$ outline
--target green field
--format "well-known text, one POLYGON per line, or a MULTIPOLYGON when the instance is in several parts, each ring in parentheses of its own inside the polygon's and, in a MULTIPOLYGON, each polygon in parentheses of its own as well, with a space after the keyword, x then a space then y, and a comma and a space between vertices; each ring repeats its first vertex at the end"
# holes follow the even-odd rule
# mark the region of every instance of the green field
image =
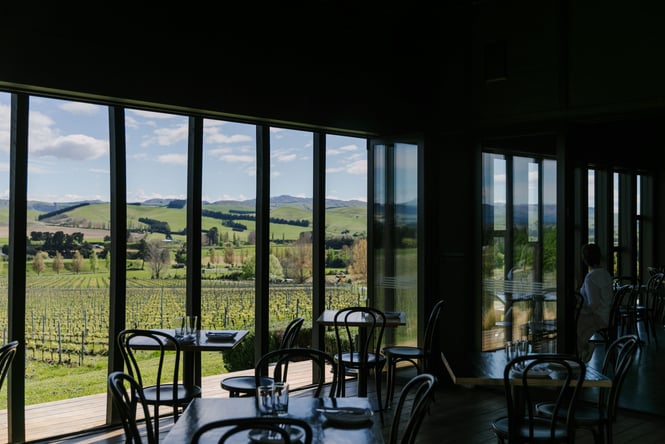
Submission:
MULTIPOLYGON (((32 404, 103 392, 106 388, 110 299, 108 287, 98 287, 99 277, 72 274, 58 277, 50 276, 34 276, 29 279, 26 295, 26 404, 32 404)), ((171 328, 176 315, 184 313, 185 279, 166 279, 158 281, 147 279, 136 279, 127 281, 127 327, 150 328, 171 328)), ((254 282, 231 283, 220 280, 202 281, 202 311, 201 324, 203 329, 243 329, 254 330, 254 282)), ((303 285, 275 285, 270 288, 270 317, 271 329, 276 336, 296 315, 305 317, 307 326, 312 324, 311 288, 303 285)), ((327 291, 326 304, 332 308, 359 302, 360 291, 351 285, 330 287, 327 291)), ((204 376, 224 373, 228 369, 222 355, 209 353, 202 359, 204 376)), ((244 368, 251 368, 253 356, 253 340, 246 343, 247 350, 243 352, 249 361, 244 368)), ((3 340, 7 340, 7 313, 1 310, 0 318, 3 340)), ((0 304, 7 306, 6 280, 0 281, 0 304)), ((6 402, 4 391, 0 396, 0 409, 6 402)))
MULTIPOLYGON (((53 270, 53 257, 44 259, 44 269, 38 273, 33 269, 33 260, 28 256, 26 288, 26 405, 106 392, 107 357, 109 348, 110 285, 109 262, 99 258, 93 273, 89 259, 85 259, 81 272, 73 273, 70 260, 65 260, 65 269, 58 273, 53 270)), ((234 231, 215 218, 203 217, 202 230, 218 227, 221 241, 226 236, 233 245, 238 263, 233 267, 227 264, 208 265, 210 247, 202 245, 202 329, 254 329, 254 281, 231 281, 224 279, 226 274, 238 270, 243 260, 254 255, 254 246, 247 243, 247 238, 255 227, 254 221, 238 221, 247 226, 245 231, 234 231)), ((167 266, 160 279, 151 279, 151 269, 140 259, 127 260, 126 292, 127 296, 126 326, 142 328, 170 328, 176 316, 185 312, 186 269, 167 266)), ((109 230, 110 204, 94 204, 77 208, 44 221, 38 221, 39 212, 29 210, 28 215, 28 232, 84 232, 84 242, 105 246, 109 230)), ((270 324, 275 336, 294 317, 302 315, 311 326, 312 294, 310 284, 272 284, 270 291, 270 324)), ((270 223, 271 253, 279 255, 280 248, 287 248, 306 231, 311 231, 311 208, 301 203, 272 208, 270 216, 289 220, 309 220, 309 227, 278 223, 270 223)), ((366 208, 362 205, 327 209, 326 214, 327 237, 366 236, 366 208)), ((168 223, 173 233, 186 229, 186 210, 166 207, 127 205, 128 229, 148 228, 138 219, 146 218, 168 223)), ((331 308, 364 302, 365 292, 349 284, 334 285, 334 269, 330 286, 326 291, 326 305, 331 308)), ((203 376, 225 373, 231 366, 219 353, 204 357, 203 376)), ((0 305, 7 307, 7 262, 0 259, 0 305)), ((7 245, 8 209, 0 209, 0 245, 7 245)), ((237 205, 208 205, 205 209, 226 213, 235 210, 250 211, 254 209, 237 205)), ((253 341, 246 341, 248 349, 234 354, 246 358, 245 368, 251 367, 253 360, 253 341)), ((1 310, 0 315, 0 333, 6 342, 8 329, 7 311, 1 310)), ((171 258, 186 240, 185 236, 173 235, 171 258)), ((215 246, 217 257, 222 258, 225 246, 215 246)), ((6 391, 0 394, 0 408, 6 404, 6 391)), ((151 238, 164 239, 164 234, 152 233, 151 238)), ((233 362, 236 371, 243 362, 233 362)))

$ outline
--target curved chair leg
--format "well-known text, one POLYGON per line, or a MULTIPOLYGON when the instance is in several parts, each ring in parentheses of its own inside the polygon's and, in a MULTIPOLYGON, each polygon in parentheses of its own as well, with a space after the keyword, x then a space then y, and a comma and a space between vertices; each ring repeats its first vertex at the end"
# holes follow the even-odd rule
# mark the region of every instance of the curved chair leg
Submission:
POLYGON ((386 383, 387 389, 384 409, 388 409, 391 407, 394 394, 395 375, 395 371, 396 361, 392 357, 388 356, 387 359, 387 364, 386 383))

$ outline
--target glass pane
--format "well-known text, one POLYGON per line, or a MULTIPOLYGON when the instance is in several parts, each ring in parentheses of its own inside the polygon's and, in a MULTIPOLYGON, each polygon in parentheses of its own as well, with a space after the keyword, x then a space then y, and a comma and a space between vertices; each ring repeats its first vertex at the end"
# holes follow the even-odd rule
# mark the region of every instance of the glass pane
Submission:
POLYGON ((237 349, 230 353, 222 353, 222 360, 217 354, 202 353, 202 375, 205 376, 254 367, 253 345, 255 301, 254 272, 256 193, 256 127, 252 125, 206 119, 204 125, 202 190, 202 207, 201 266, 201 324, 203 329, 219 330, 232 329, 247 329, 251 334, 237 347, 248 351, 244 353, 237 349))
POLYGON ((505 296, 501 284, 504 280, 505 268, 506 196, 507 192, 506 177, 506 161, 504 156, 490 153, 482 153, 482 228, 483 237, 482 248, 482 299, 481 303, 482 317, 482 350, 488 350, 501 348, 504 342, 505 314, 505 296))
MULTIPOLYGON (((10 94, 0 92, 0 190, 2 190, 0 197, 3 203, 0 213, 0 243, 3 253, 0 257, 0 331, 2 344, 7 343, 9 338, 8 331, 8 283, 7 278, 8 270, 7 255, 9 244, 9 215, 8 200, 9 198, 10 144, 11 104, 11 98, 10 94)), ((0 393, 0 410, 7 409, 7 389, 5 383, 0 393)))
POLYGON ((482 268, 483 281, 482 318, 482 349, 487 350, 502 348, 504 341, 523 338, 533 341, 535 349, 542 351, 554 351, 556 335, 556 161, 519 157, 508 158, 498 154, 483 153, 482 190, 482 231, 483 235, 482 268), (512 190, 512 201, 507 201, 508 190, 512 190))
POLYGON ((388 329, 385 334, 384 344, 402 344, 417 345, 418 335, 418 307, 417 278, 418 256, 417 242, 418 224, 418 146, 414 144, 398 143, 392 146, 374 145, 375 161, 374 231, 375 239, 376 300, 372 302, 376 307, 385 311, 403 311, 406 315, 406 326, 395 329, 388 329))
MULTIPOLYGON (((109 306, 109 266, 105 259, 109 239, 110 201, 108 114, 106 107, 82 103, 31 97, 29 121, 28 212, 28 236, 26 290, 26 405, 41 403, 106 392, 106 385, 109 306)), ((30 440, 38 438, 39 429, 29 425, 39 423, 38 412, 28 409, 26 413, 26 438, 30 440)), ((105 422, 104 412, 100 411, 99 425, 105 422)), ((78 431, 60 429, 62 433, 78 431)), ((79 427, 91 427, 87 422, 79 427)))
POLYGON ((332 135, 326 135, 326 206, 325 223, 326 253, 326 309, 333 309, 356 305, 365 305, 367 297, 367 157, 366 140, 356 138, 332 135))
POLYGON ((589 168, 588 173, 588 185, 587 189, 588 193, 588 243, 595 243, 595 171, 589 168))
MULTIPOLYGON (((159 329, 174 329, 177 317, 185 314, 186 287, 185 270, 177 266, 186 248, 187 149, 188 120, 185 116, 128 109, 125 115, 127 168, 126 175, 127 201, 127 229, 126 328, 159 329)), ((146 370, 142 375, 146 381, 154 380, 152 369, 156 368, 156 358, 152 352, 142 352, 141 368, 146 370)))
POLYGON ((304 317, 305 321, 298 340, 305 340, 310 336, 305 331, 311 331, 312 323, 312 239, 313 155, 313 134, 309 132, 291 130, 272 127, 270 133, 270 258, 269 271, 271 276, 270 289, 270 310, 269 317, 270 331, 276 342, 290 321, 297 317, 304 317))

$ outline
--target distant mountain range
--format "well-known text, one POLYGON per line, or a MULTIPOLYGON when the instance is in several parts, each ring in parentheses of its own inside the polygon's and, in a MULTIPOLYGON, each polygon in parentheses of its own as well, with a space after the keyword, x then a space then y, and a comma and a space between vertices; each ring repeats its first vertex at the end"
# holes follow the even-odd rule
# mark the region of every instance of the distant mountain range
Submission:
MULTIPOLYGON (((84 201, 61 202, 27 201, 27 209, 47 213, 70 207, 79 205, 84 203, 93 204, 100 204, 109 203, 99 200, 82 200, 84 201)), ((270 206, 275 207, 292 204, 311 205, 313 199, 297 197, 286 195, 272 197, 270 200, 270 206)), ((351 207, 362 207, 367 205, 367 203, 359 200, 350 200, 326 199, 325 204, 326 208, 351 207)), ((172 202, 179 201, 183 201, 180 199, 151 199, 141 202, 133 202, 129 204, 136 205, 158 207, 168 207, 172 202)), ((213 202, 203 201, 202 205, 238 205, 254 207, 256 203, 256 199, 242 200, 244 201, 222 200, 213 202)), ((5 199, 0 199, 0 208, 7 208, 9 205, 9 200, 5 199)))

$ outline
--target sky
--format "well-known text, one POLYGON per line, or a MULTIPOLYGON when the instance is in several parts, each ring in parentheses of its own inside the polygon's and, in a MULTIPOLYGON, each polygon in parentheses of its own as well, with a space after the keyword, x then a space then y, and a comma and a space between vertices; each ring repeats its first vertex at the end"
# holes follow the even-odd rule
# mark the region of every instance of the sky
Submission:
MULTIPOLYGON (((72 202, 84 200, 110 201, 108 108, 103 106, 31 96, 29 106, 28 199, 50 202, 72 202)), ((188 119, 180 115, 149 112, 128 108, 125 112, 127 154, 127 202, 141 202, 153 198, 186 199, 188 119)), ((204 119, 202 190, 204 201, 254 199, 256 186, 255 141, 255 126, 212 119, 204 119)), ((271 128, 270 196, 288 195, 312 198, 313 136, 311 132, 271 128)), ((365 139, 328 135, 326 155, 326 198, 367 201, 367 152, 365 139)), ((0 198, 9 198, 10 94, 0 92, 0 198)))

